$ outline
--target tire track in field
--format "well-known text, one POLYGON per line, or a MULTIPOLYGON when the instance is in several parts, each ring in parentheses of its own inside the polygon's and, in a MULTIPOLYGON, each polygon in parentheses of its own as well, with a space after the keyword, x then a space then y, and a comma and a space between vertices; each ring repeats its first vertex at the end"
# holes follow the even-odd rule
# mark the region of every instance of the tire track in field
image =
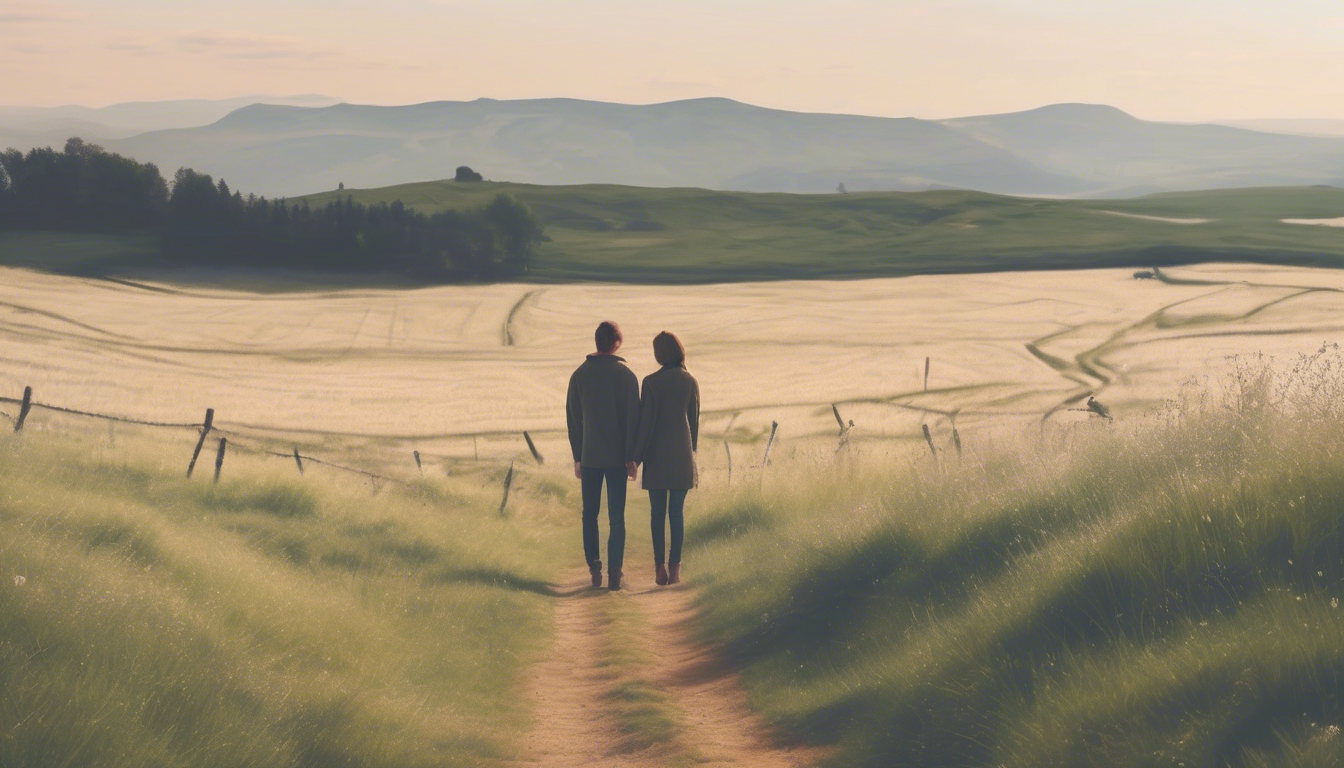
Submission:
POLYGON ((1100 343, 1075 355, 1071 361, 1044 352, 1040 346, 1052 339, 1078 329, 1068 328, 1025 344, 1028 352, 1065 378, 1077 383, 1081 389, 1072 393, 1042 416, 1042 421, 1088 397, 1099 393, 1120 376, 1119 372, 1105 361, 1105 356, 1116 351, 1154 342, 1205 335, 1232 336, 1254 333, 1242 331, 1200 334, 1176 334, 1146 339, 1130 339, 1133 334, 1146 330, 1161 331, 1240 322, 1251 318, 1272 307, 1303 296, 1318 293, 1344 293, 1340 289, 1329 287, 1175 278, 1155 269, 1158 279, 1165 284, 1173 285, 1218 287, 1218 289, 1163 306, 1137 321, 1121 327, 1100 343), (1258 304, 1241 313, 1224 315, 1207 314, 1186 318, 1171 318, 1167 313, 1178 306, 1214 296, 1236 287, 1291 291, 1286 294, 1258 304))
POLYGON ((685 586, 655 587, 649 574, 627 574, 624 592, 588 589, 588 572, 582 568, 569 572, 562 583, 550 586, 555 602, 555 635, 551 650, 527 674, 526 694, 534 713, 534 725, 523 740, 515 768, 587 768, 591 767, 636 768, 687 764, 718 768, 797 768, 814 765, 826 755, 818 748, 781 746, 766 723, 749 708, 746 693, 737 675, 723 663, 720 653, 695 639, 693 592, 685 586), (633 751, 622 725, 607 701, 619 681, 604 661, 604 649, 625 644, 649 647, 655 660, 640 673, 668 697, 678 718, 679 732, 672 741, 633 751), (636 637, 611 636, 611 623, 602 621, 599 601, 620 600, 638 610, 647 630, 636 637))
POLYGON ((518 315, 527 302, 543 292, 543 289, 535 289, 525 293, 513 306, 510 310, 503 325, 502 334, 503 346, 510 347, 516 345, 516 336, 514 328, 514 324, 518 315))

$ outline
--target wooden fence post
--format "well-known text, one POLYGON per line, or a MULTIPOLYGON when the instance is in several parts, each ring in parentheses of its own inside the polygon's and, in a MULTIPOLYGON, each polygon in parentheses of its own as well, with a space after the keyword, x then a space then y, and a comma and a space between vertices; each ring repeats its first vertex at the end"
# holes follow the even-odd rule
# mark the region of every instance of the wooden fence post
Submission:
POLYGON ((16 433, 22 430, 27 416, 31 408, 32 390, 32 386, 25 386, 19 414, 15 422, 14 431, 16 433))
POLYGON ((422 464, 421 457, 418 450, 413 450, 413 454, 416 465, 419 471, 423 474, 423 468, 422 464))
POLYGON ((504 483, 503 497, 498 512, 499 516, 504 517, 514 472, 514 463, 511 459, 510 465, 504 483))
POLYGON ((833 414, 840 428, 838 445, 835 451, 835 456, 839 456, 844 449, 849 446, 851 432, 854 426, 854 422, 851 418, 847 425, 839 413, 837 405, 832 403, 832 408, 833 414))
POLYGON ((536 447, 533 440, 528 432, 524 430, 523 435, 528 447, 532 455, 539 465, 544 465, 544 459, 536 447))
POLYGON ((769 465, 768 464, 770 455, 776 436, 778 425, 778 421, 772 421, 772 427, 771 432, 763 458, 762 469, 769 465))
POLYGON ((955 426, 952 429, 952 440, 958 456, 961 457, 963 453, 961 441, 959 434, 955 426))
POLYGON ((936 459, 937 456, 937 452, 932 439, 930 430, 927 424, 922 424, 922 431, 931 452, 936 459))
POLYGON ((219 440, 217 456, 216 456, 214 477, 213 482, 218 483, 220 476, 225 456, 227 444, 227 438, 221 437, 219 440))
POLYGON ((214 408, 207 408, 200 436, 187 470, 187 477, 190 478, 192 474, 202 448, 208 434, 212 428, 214 412, 214 408))
POLYGON ((926 359, 924 369, 924 374, 923 391, 928 392, 928 384, 930 369, 930 364, 931 358, 926 356, 926 359))
POLYGON ((727 460, 727 479, 729 484, 731 484, 732 476, 732 458, 728 438, 725 436, 723 443, 727 460))
POLYGON ((293 455, 296 465, 301 476, 304 475, 304 470, 300 454, 298 449, 296 445, 293 450, 293 455))

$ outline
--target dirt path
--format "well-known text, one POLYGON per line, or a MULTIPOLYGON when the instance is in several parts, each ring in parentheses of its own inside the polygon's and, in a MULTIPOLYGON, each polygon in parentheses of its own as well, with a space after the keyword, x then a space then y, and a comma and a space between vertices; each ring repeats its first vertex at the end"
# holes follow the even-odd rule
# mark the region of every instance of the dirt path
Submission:
POLYGON ((535 716, 533 729, 526 737, 517 766, 564 768, 584 766, 663 766, 684 764, 710 767, 787 768, 814 765, 825 753, 812 748, 779 746, 767 724, 749 709, 746 694, 737 677, 712 650, 693 639, 691 593, 687 587, 655 587, 650 567, 647 577, 628 573, 626 589, 618 593, 589 589, 587 570, 572 571, 554 588, 556 636, 553 648, 528 674, 527 694, 535 716), (650 662, 638 669, 638 676, 666 695, 671 717, 677 722, 677 734, 666 742, 631 753, 618 711, 607 703, 611 690, 631 674, 608 665, 603 649, 617 643, 629 643, 645 649, 650 662), (639 637, 611 637, 601 601, 619 601, 620 610, 634 609, 643 628, 639 637))

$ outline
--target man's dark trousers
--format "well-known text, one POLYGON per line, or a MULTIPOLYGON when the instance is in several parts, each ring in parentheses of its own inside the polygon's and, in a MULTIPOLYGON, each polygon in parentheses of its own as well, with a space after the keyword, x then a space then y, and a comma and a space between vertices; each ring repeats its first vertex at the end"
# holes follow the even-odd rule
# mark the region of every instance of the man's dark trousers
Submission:
POLYGON ((627 473, 625 467, 609 468, 585 467, 581 468, 583 538, 586 560, 591 563, 601 559, 599 542, 598 517, 600 507, 602 486, 605 478, 607 489, 607 500, 609 524, 608 553, 608 567, 610 572, 620 572, 622 568, 625 539, 625 522, 624 518, 627 484, 627 473))

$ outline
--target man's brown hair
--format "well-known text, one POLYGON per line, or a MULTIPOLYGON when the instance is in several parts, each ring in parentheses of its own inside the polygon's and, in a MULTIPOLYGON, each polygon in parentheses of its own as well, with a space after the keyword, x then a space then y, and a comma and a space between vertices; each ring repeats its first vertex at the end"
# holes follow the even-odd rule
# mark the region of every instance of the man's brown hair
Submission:
POLYGON ((611 354, 616 348, 618 343, 623 340, 623 335, 618 325, 612 321, 604 321, 598 325, 595 334, 595 339, 597 351, 603 354, 611 354))
POLYGON ((670 332, 662 331, 654 338, 653 343, 655 358, 660 365, 665 366, 683 365, 685 361, 685 349, 679 338, 670 332))

